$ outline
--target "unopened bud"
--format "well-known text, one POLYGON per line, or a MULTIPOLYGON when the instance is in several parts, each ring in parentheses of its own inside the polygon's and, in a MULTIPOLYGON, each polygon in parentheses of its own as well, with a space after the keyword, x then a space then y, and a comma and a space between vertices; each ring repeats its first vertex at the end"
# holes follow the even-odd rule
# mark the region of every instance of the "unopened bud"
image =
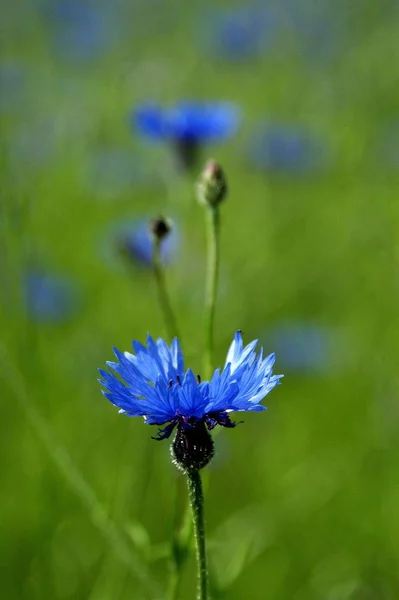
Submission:
POLYGON ((214 207, 220 204, 226 196, 227 192, 227 184, 225 176, 220 164, 213 160, 210 160, 206 165, 197 184, 197 192, 199 203, 214 207))
POLYGON ((160 217, 149 222, 149 229, 154 238, 159 241, 165 238, 170 232, 172 228, 172 224, 170 220, 160 217))

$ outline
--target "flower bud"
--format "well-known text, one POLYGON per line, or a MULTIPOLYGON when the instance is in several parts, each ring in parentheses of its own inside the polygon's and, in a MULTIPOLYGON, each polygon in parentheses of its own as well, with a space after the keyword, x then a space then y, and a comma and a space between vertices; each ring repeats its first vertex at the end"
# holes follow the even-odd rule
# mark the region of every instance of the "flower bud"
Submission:
POLYGON ((154 238, 159 241, 165 238, 170 232, 172 228, 172 225, 171 221, 162 217, 156 219, 152 219, 149 223, 149 229, 154 238))
POLYGON ((220 165, 215 160, 210 160, 206 165, 197 184, 197 195, 200 203, 214 207, 220 204, 224 199, 227 193, 227 182, 223 171, 220 165))

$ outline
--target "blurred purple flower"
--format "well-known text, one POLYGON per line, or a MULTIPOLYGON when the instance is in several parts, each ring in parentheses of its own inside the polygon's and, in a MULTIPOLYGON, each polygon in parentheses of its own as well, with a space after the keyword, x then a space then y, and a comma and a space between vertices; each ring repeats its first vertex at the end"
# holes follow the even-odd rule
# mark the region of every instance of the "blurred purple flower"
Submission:
POLYGON ((77 290, 71 278, 63 276, 46 274, 39 271, 32 271, 26 275, 23 282, 24 292, 24 296, 28 315, 32 320, 40 322, 61 322, 69 318, 76 308, 77 300, 77 290))
MULTIPOLYGON (((116 266, 121 265, 121 255, 131 263, 137 266, 151 267, 153 262, 153 250, 154 246, 152 237, 149 230, 149 218, 142 218, 128 222, 120 222, 113 226, 107 237, 105 249, 106 260, 110 263, 116 266)), ((179 237, 178 230, 174 221, 171 231, 167 237, 161 241, 161 255, 162 259, 165 264, 169 263, 173 258, 179 246, 179 237)))
POLYGON ((261 7, 244 5, 228 9, 214 9, 206 18, 205 22, 201 24, 201 35, 204 39, 205 45, 213 54, 225 60, 238 61, 244 61, 259 57, 270 47, 275 38, 275 22, 273 16, 261 7))
POLYGON ((325 163, 326 155, 326 147, 300 127, 274 123, 268 124, 259 126, 253 136, 249 151, 250 159, 253 165, 257 168, 264 170, 297 174, 308 173, 318 169, 325 163))

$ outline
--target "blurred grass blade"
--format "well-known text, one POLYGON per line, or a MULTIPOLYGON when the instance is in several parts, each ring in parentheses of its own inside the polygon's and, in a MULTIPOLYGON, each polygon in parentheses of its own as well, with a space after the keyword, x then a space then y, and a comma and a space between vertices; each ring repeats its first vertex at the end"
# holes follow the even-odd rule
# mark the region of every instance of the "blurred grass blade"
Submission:
POLYGON ((65 478, 71 488, 79 498, 87 510, 93 525, 98 528, 114 553, 115 557, 119 559, 126 566, 145 589, 152 594, 151 598, 163 598, 147 571, 146 565, 132 552, 125 540, 98 500, 94 491, 85 480, 83 476, 73 462, 66 448, 59 443, 52 431, 50 424, 44 419, 28 396, 21 373, 7 358, 7 351, 3 345, 0 349, 0 373, 6 383, 13 392, 29 423, 47 450, 53 461, 65 478))

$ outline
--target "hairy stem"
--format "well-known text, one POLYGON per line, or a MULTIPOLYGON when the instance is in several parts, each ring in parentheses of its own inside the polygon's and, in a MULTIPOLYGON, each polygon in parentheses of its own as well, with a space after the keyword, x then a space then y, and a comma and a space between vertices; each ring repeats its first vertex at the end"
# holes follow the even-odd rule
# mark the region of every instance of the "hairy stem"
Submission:
POLYGON ((199 470, 195 469, 189 469, 186 471, 187 477, 190 503, 192 509, 196 549, 197 567, 197 578, 198 582, 197 595, 197 600, 208 600, 208 578, 206 552, 205 525, 204 524, 204 502, 201 478, 199 470))

